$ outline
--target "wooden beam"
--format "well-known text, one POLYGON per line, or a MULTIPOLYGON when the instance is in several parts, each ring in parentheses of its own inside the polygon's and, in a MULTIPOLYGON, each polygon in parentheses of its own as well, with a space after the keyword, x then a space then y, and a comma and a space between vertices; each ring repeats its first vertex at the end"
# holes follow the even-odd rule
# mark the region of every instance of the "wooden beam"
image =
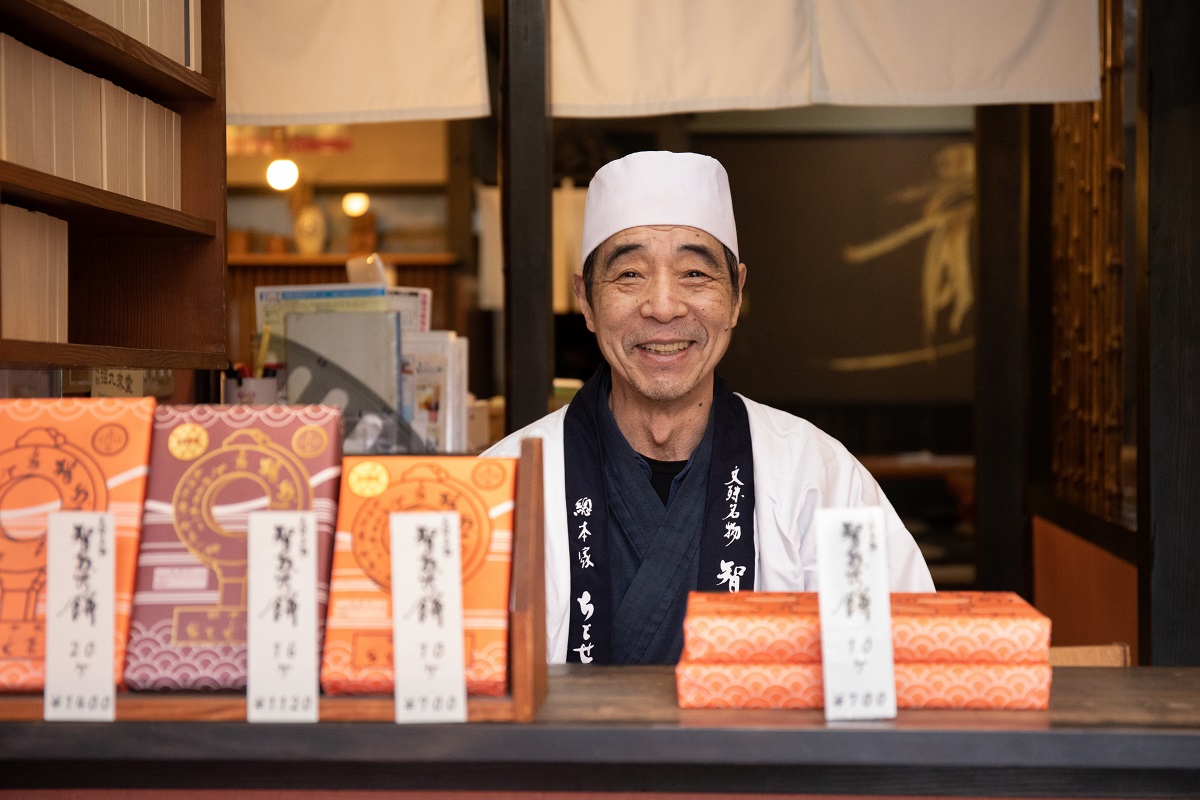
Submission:
POLYGON ((550 258, 551 234, 551 123, 548 111, 548 23, 547 0, 505 0, 501 50, 500 123, 500 180, 505 271, 506 429, 509 433, 545 415, 552 384, 553 347, 552 282, 550 258))
POLYGON ((1200 6, 1192 0, 1142 0, 1139 7, 1140 36, 1137 170, 1138 258, 1141 322, 1145 334, 1141 339, 1138 458, 1139 480, 1139 534, 1146 548, 1139 572, 1145 584, 1139 594, 1149 603, 1149 662, 1157 666, 1200 665, 1200 641, 1195 624, 1200 601, 1200 407, 1200 279, 1200 149, 1200 71, 1196 69, 1195 53, 1200 44, 1200 6))
POLYGON ((976 478, 977 580, 980 589, 1013 591, 1031 599, 1030 536, 1029 519, 1025 504, 1029 366, 1028 331, 1029 109, 1019 106, 983 106, 976 109, 976 156, 978 183, 978 266, 979 276, 976 359, 976 478))

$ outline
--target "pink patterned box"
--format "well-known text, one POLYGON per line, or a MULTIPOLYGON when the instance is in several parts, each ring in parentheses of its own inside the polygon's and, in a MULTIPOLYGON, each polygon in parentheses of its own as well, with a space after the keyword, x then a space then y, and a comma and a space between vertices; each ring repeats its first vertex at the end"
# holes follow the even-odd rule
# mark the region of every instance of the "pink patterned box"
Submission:
POLYGON ((340 473, 341 411, 331 406, 235 406, 159 406, 155 416, 141 550, 139 554, 125 680, 132 689, 242 689, 246 682, 246 534, 248 513, 261 510, 312 510, 316 513, 319 550, 319 618, 324 621, 340 473))

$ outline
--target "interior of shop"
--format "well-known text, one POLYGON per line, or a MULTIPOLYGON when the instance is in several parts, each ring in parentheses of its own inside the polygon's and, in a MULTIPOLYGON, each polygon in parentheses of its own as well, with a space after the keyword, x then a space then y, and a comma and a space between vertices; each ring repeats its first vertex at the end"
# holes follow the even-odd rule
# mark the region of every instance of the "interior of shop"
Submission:
MULTIPOLYGON (((755 16, 726 3, 590 4, 569 0, 301 4, 265 32, 273 0, 10 0, 0 11, 0 398, 154 398, 161 407, 328 405, 342 410, 289 440, 294 451, 335 436, 346 461, 312 468, 364 506, 407 480, 418 505, 434 485, 443 502, 480 472, 391 475, 374 456, 476 454, 571 401, 605 361, 575 295, 589 181, 604 164, 639 151, 693 152, 717 158, 727 172, 746 280, 730 345, 716 371, 734 392, 812 423, 841 443, 887 495, 941 593, 1009 594, 1046 622, 1045 695, 1036 711, 901 711, 900 723, 826 723, 819 703, 722 712, 682 701, 686 668, 585 672, 547 662, 547 529, 542 446, 527 442, 489 487, 510 492, 469 518, 457 557, 501 570, 488 629, 502 652, 494 686, 463 700, 462 725, 398 732, 399 701, 368 679, 320 697, 318 731, 257 736, 239 686, 218 683, 171 694, 129 672, 111 743, 87 725, 43 722, 43 697, 0 682, 0 736, 18 780, 0 799, 46 785, 46 800, 117 785, 131 798, 286 787, 316 795, 438 791, 441 796, 615 792, 854 794, 1195 796, 1200 667, 1200 547, 1197 543, 1200 424, 1188 400, 1200 391, 1197 263, 1200 9, 1186 0, 1024 0, 1009 10, 776 0, 755 16), (503 537, 471 552, 468 529, 500 519, 503 537)), ((0 656, 34 638, 43 581, 0 563, 0 656)), ((355 669, 391 669, 395 627, 382 633, 330 617, 326 643, 343 635, 355 669)), ((245 625, 245 561, 219 567, 221 603, 194 610, 193 628, 245 625), (241 621, 220 616, 240 590, 241 621)), ((329 523, 330 551, 362 566, 349 582, 386 584, 365 565, 390 564, 389 542, 346 531, 329 523)), ((30 536, 5 527, 5 455, 30 447, 35 479, 40 447, 65 447, 56 433, 0 450, 0 534, 19 548, 30 536)), ((208 444, 190 427, 168 447, 184 473, 208 444)), ((591 620, 590 595, 570 596, 561 603, 591 620)), ((150 510, 172 524, 178 492, 150 510)), ((281 467, 272 461, 252 480, 271 485, 281 467)), ((123 448, 89 432, 92 450, 123 448)), ((199 591, 181 576, 176 600, 199 591)))

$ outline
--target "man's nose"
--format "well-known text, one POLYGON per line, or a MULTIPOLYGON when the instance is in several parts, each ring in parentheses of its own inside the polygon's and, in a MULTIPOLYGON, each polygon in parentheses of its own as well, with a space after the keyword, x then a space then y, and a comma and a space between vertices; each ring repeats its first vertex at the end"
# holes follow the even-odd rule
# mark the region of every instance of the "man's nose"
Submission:
POLYGON ((674 281, 668 278, 656 277, 649 282, 641 311, 643 316, 662 322, 667 322, 687 314, 687 307, 677 286, 674 281))

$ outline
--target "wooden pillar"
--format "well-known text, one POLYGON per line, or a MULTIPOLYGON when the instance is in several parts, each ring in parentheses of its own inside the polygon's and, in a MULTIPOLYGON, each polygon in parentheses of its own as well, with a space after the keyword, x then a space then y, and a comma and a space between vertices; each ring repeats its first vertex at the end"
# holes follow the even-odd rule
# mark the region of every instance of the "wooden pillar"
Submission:
POLYGON ((505 365, 506 429, 509 433, 546 414, 551 389, 553 357, 552 279, 550 259, 551 235, 551 128, 548 87, 548 23, 547 0, 504 0, 501 54, 500 105, 500 181, 505 272, 505 365))
POLYGON ((1014 591, 1029 599, 1031 595, 1029 520, 1025 502, 1029 376, 1028 329, 1029 111, 1025 106, 981 106, 975 111, 979 233, 977 249, 979 277, 976 358, 976 479, 977 581, 980 589, 1014 591))
POLYGON ((1138 495, 1139 581, 1142 662, 1159 666, 1200 665, 1200 638, 1196 626, 1200 597, 1200 260, 1200 73, 1194 56, 1200 46, 1200 5, 1191 0, 1141 0, 1139 7, 1139 49, 1138 148, 1136 187, 1140 352, 1139 366, 1138 495))

